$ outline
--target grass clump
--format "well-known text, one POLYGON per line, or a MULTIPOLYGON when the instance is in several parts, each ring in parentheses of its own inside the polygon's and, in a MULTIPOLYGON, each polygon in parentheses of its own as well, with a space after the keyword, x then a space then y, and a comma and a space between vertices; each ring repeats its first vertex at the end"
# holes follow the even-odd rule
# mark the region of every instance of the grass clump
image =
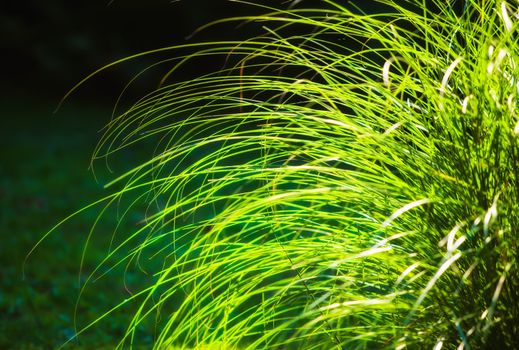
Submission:
MULTIPOLYGON (((111 121, 95 155, 103 158, 149 141, 156 145, 154 155, 110 183, 114 194, 106 198, 106 207, 119 206, 121 222, 128 219, 137 206, 146 206, 144 218, 135 231, 114 234, 110 252, 91 276, 120 264, 137 265, 154 277, 112 310, 134 305, 133 315, 119 345, 131 347, 144 327, 155 327, 154 345, 156 349, 201 347, 212 342, 245 349, 376 349, 381 348, 488 349, 517 347, 518 302, 517 247, 519 188, 519 122, 516 109, 518 82, 517 3, 493 0, 455 2, 378 0, 384 13, 368 13, 350 3, 323 1, 321 8, 279 10, 266 7, 264 16, 231 19, 265 23, 265 35, 245 41, 202 44, 198 53, 157 62, 171 67, 158 88, 111 121), (175 70, 195 58, 227 54, 225 69, 180 83, 173 80, 175 70), (125 258, 111 258, 125 251, 125 258)), ((109 311, 84 329, 111 316, 109 311)))

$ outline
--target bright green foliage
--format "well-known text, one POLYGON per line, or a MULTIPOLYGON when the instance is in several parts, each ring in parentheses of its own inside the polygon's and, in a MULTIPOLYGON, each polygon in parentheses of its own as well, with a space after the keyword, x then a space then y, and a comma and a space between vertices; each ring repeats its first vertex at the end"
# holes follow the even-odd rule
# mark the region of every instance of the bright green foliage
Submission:
POLYGON ((116 309, 135 302, 138 306, 120 346, 137 341, 134 331, 149 323, 157 325, 156 348, 194 348, 216 343, 239 349, 501 349, 518 347, 519 283, 517 268, 519 189, 519 122, 516 109, 519 88, 517 2, 469 0, 454 10, 445 0, 431 2, 381 0, 385 14, 366 14, 341 2, 323 1, 323 9, 274 11, 257 18, 232 19, 265 21, 266 35, 246 41, 204 44, 198 54, 160 62, 174 66, 158 89, 112 121, 95 154, 100 158, 146 141, 157 145, 155 156, 113 181, 123 186, 106 199, 108 207, 130 199, 130 204, 120 207, 122 221, 127 219, 135 205, 149 204, 145 221, 135 232, 117 233, 112 251, 127 251, 127 259, 113 261, 110 253, 99 267, 138 263, 155 278, 116 309), (177 68, 198 55, 228 55, 227 69, 185 82, 170 82, 177 68))

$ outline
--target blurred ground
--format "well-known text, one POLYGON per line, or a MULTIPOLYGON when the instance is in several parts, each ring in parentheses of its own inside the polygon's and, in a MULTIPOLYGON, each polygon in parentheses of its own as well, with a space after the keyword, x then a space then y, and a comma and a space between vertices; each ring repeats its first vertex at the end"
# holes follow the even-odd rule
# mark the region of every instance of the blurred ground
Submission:
MULTIPOLYGON (((78 279, 83 279, 93 269, 107 251, 106 239, 95 238, 86 256, 81 277, 79 271, 82 249, 98 211, 86 211, 52 234, 32 255, 25 266, 25 279, 22 270, 24 259, 32 247, 45 232, 62 219, 76 210, 105 194, 101 182, 97 183, 88 168, 91 154, 99 136, 98 132, 103 124, 110 119, 110 109, 106 107, 69 103, 58 114, 51 114, 58 101, 12 98, 1 101, 0 168, 0 349, 53 349, 75 334, 74 323, 74 308, 79 292, 78 279)), ((95 286, 95 293, 86 293, 78 313, 79 322, 101 315, 113 301, 121 300, 127 293, 122 286, 118 286, 120 275, 115 282, 109 278, 99 280, 95 286)), ((109 323, 82 337, 70 348, 84 348, 93 349, 119 339, 126 326, 118 316, 114 314, 109 323)), ((110 237, 115 219, 110 220, 105 218, 96 231, 110 237)), ((152 340, 144 337, 143 342, 152 340)))

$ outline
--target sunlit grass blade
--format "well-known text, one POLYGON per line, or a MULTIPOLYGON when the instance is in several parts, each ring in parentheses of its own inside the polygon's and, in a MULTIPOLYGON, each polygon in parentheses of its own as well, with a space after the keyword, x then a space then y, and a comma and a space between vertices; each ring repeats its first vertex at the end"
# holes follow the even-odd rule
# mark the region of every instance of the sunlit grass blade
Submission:
POLYGON ((264 22, 265 35, 245 41, 201 44, 197 53, 183 54, 188 46, 167 49, 179 55, 156 63, 167 67, 161 86, 112 119, 95 152, 94 159, 117 156, 129 148, 151 143, 156 147, 148 160, 117 176, 107 187, 116 188, 106 204, 122 206, 120 220, 125 220, 134 208, 146 205, 146 217, 135 232, 117 233, 109 252, 87 281, 121 263, 136 264, 154 277, 115 309, 137 304, 120 348, 137 343, 139 330, 155 323, 154 347, 158 349, 219 347, 233 349, 311 349, 444 348, 455 349, 512 348, 517 345, 518 298, 517 243, 519 196, 519 156, 516 103, 519 88, 516 4, 503 1, 424 1, 379 0, 384 13, 367 13, 352 5, 324 0, 323 8, 278 10, 264 6, 266 15, 230 19, 264 22), (181 82, 175 81, 175 72, 195 58, 226 55, 226 66, 220 71, 181 82))

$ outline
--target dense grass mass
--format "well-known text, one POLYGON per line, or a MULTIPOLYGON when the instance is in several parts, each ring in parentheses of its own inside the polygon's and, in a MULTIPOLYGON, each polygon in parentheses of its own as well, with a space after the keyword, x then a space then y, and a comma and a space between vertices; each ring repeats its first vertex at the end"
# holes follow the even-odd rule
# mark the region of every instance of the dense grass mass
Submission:
POLYGON ((133 308, 128 327, 119 345, 123 348, 138 342, 137 332, 153 332, 155 348, 212 348, 247 349, 518 349, 519 283, 517 272, 519 185, 519 120, 516 112, 518 85, 517 3, 494 0, 468 0, 460 2, 412 0, 406 1, 378 0, 385 13, 371 14, 344 2, 323 1, 323 8, 304 9, 304 2, 285 11, 265 7, 265 16, 230 19, 264 23, 265 35, 245 41, 201 44, 195 54, 183 55, 188 46, 162 49, 173 57, 156 63, 171 68, 157 89, 111 120, 94 158, 110 157, 142 143, 156 144, 155 153, 108 185, 114 193, 97 203, 107 209, 118 207, 119 223, 131 218, 133 210, 145 206, 146 217, 133 232, 114 232, 110 250, 83 287, 117 265, 137 266, 154 278, 87 325, 80 332, 87 331, 119 309, 133 308), (196 58, 224 54, 227 64, 223 70, 182 82, 174 81, 175 70, 196 58))

